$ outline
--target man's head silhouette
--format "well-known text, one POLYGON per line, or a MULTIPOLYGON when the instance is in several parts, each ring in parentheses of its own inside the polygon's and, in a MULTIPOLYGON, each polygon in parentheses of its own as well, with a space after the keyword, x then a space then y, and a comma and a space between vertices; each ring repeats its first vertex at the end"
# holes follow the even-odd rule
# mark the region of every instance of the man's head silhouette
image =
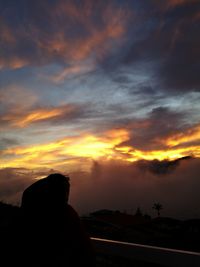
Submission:
POLYGON ((28 213, 37 212, 42 212, 47 213, 50 209, 52 213, 53 210, 58 210, 66 205, 68 201, 69 195, 70 184, 69 183, 69 177, 67 177, 61 174, 57 173, 53 174, 51 174, 47 177, 39 180, 34 183, 27 188, 25 190, 23 193, 21 206, 23 211, 28 213))

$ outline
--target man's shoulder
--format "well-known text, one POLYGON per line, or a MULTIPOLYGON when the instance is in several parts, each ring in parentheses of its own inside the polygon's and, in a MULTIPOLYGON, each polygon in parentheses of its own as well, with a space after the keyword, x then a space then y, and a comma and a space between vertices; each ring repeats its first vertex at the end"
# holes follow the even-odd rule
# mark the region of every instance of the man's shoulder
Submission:
POLYGON ((77 211, 70 205, 68 203, 66 206, 66 214, 75 218, 80 219, 80 218, 77 211))

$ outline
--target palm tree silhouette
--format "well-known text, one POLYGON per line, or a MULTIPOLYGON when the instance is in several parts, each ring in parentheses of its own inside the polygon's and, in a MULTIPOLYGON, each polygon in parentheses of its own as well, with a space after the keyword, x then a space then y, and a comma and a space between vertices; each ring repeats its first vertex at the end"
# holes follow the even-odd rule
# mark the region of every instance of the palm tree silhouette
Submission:
POLYGON ((157 212, 158 218, 160 215, 160 210, 163 209, 162 203, 161 205, 159 202, 158 202, 154 203, 154 204, 152 208, 156 210, 157 212))

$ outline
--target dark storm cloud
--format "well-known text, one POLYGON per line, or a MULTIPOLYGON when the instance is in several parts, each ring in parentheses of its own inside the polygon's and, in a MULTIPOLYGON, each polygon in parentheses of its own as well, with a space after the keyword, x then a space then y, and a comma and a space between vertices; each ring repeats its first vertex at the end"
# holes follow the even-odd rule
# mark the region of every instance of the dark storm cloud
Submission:
POLYGON ((199 49, 200 43, 200 18, 196 15, 199 15, 200 5, 199 0, 198 3, 189 5, 179 8, 175 14, 175 12, 169 15, 172 21, 172 25, 168 25, 173 31, 172 41, 169 53, 166 57, 166 62, 160 70, 160 74, 163 78, 163 84, 166 84, 167 87, 172 89, 176 88, 182 90, 187 90, 189 89, 199 91, 200 89, 200 81, 198 73, 198 70, 200 66, 200 53, 199 49))
POLYGON ((133 121, 133 122, 129 121, 128 127, 132 133, 129 141, 125 142, 120 145, 130 145, 134 147, 139 149, 146 150, 162 149, 166 146, 163 141, 168 137, 177 133, 185 128, 186 126, 184 122, 185 116, 183 112, 172 110, 166 107, 156 107, 152 111, 148 113, 146 117, 142 119, 133 121))
POLYGON ((200 44, 200 17, 199 15, 200 5, 199 1, 180 1, 179 3, 176 1, 167 1, 166 5, 158 1, 151 1, 152 7, 154 7, 151 12, 146 11, 146 16, 142 17, 142 21, 146 36, 136 41, 134 39, 132 45, 129 50, 128 54, 124 58, 124 63, 131 64, 133 68, 137 67, 138 62, 152 62, 152 68, 154 68, 154 77, 157 81, 157 85, 169 91, 177 93, 177 92, 198 91, 200 90, 200 81, 198 73, 199 73, 200 52, 199 48, 200 44))
POLYGON ((171 161, 167 160, 160 161, 158 160, 147 161, 143 160, 137 162, 139 168, 145 171, 147 171, 147 170, 153 173, 153 174, 160 175, 168 174, 169 173, 175 171, 175 170, 178 166, 180 163, 180 161, 184 160, 193 159, 189 156, 184 156, 186 157, 179 158, 175 160, 171 161))

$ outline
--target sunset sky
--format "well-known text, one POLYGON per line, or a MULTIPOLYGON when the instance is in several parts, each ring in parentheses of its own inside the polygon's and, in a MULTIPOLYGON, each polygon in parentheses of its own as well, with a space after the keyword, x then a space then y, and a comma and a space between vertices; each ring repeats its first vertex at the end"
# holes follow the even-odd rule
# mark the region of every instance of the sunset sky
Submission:
POLYGON ((0 0, 0 161, 0 199, 18 204, 23 189, 32 182, 52 172, 60 172, 70 175, 72 187, 71 192, 71 202, 81 213, 103 208, 124 209, 133 210, 138 206, 149 213, 154 202, 162 202, 166 216, 191 217, 200 217, 199 195, 200 185, 200 4, 199 0, 77 0, 0 0))

